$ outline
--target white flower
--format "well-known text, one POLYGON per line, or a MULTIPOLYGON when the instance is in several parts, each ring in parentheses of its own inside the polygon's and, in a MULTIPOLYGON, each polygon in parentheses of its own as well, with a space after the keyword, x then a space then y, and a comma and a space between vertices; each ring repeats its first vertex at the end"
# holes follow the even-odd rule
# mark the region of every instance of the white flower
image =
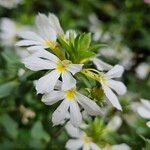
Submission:
MULTIPOLYGON (((115 65, 113 68, 106 73, 102 73, 100 74, 100 78, 99 80, 102 86, 102 90, 103 89, 105 94, 108 99, 112 104, 115 107, 120 110, 122 110, 122 108, 117 97, 112 90, 114 90, 117 94, 121 95, 125 94, 126 90, 126 86, 121 82, 119 81, 113 80, 113 78, 117 78, 121 77, 124 71, 124 68, 123 67, 119 65, 115 65)), ((96 65, 99 69, 102 68, 101 70, 104 70, 104 65, 101 63, 100 63, 96 65)), ((109 68, 106 64, 105 70, 108 70, 109 68)))
POLYGON ((78 72, 82 69, 83 64, 72 64, 70 61, 66 60, 61 61, 58 57, 51 53, 43 49, 41 51, 37 51, 37 52, 24 59, 23 58, 23 63, 24 63, 26 67, 34 71, 46 70, 50 70, 51 71, 38 80, 36 82, 36 87, 37 93, 45 93, 49 92, 54 89, 54 87, 56 83, 60 76, 61 76, 62 80, 62 89, 65 90, 69 89, 75 86, 76 82, 77 81, 71 76, 78 72))
POLYGON ((46 94, 42 97, 42 102, 43 102, 47 105, 51 105, 61 100, 62 100, 62 102, 59 106, 55 111, 52 116, 52 121, 54 125, 57 125, 61 123, 65 119, 69 112, 70 118, 71 123, 75 126, 79 126, 82 122, 82 116, 80 110, 79 104, 81 105, 88 114, 94 116, 102 114, 102 112, 99 106, 93 101, 87 97, 83 95, 78 92, 77 91, 75 87, 73 88, 68 90, 64 90, 58 91, 59 90, 54 90, 46 94))
POLYGON ((81 131, 79 128, 75 128, 72 124, 68 122, 66 126, 65 127, 68 133, 73 139, 68 140, 68 142, 66 144, 66 148, 70 150, 80 150, 78 149, 87 150, 100 150, 100 149, 97 144, 94 143, 91 138, 87 136, 85 132, 81 131))
POLYGON ((15 45, 20 46, 29 46, 28 50, 33 51, 41 50, 43 48, 52 48, 56 46, 56 42, 57 36, 58 34, 62 34, 63 32, 63 31, 60 25, 58 18, 54 15, 50 13, 48 17, 47 16, 43 14, 39 14, 36 18, 36 25, 38 30, 38 34, 31 31, 24 32, 20 32, 19 35, 19 36, 24 39, 20 41, 15 45))
POLYGON ((137 77, 141 79, 145 79, 148 75, 150 72, 150 68, 149 64, 145 63, 140 63, 136 69, 136 71, 135 69, 137 77))
POLYGON ((104 148, 101 149, 103 150, 131 150, 131 149, 127 144, 123 143, 122 144, 114 145, 109 145, 104 148))
MULTIPOLYGON (((146 99, 141 99, 141 105, 137 108, 137 112, 138 112, 140 116, 146 119, 150 119, 150 101, 146 99)), ((150 127, 150 121, 148 121, 147 124, 148 127, 150 127)))
POLYGON ((23 1, 21 0, 0 0, 0 5, 6 8, 10 9, 15 7, 23 1))

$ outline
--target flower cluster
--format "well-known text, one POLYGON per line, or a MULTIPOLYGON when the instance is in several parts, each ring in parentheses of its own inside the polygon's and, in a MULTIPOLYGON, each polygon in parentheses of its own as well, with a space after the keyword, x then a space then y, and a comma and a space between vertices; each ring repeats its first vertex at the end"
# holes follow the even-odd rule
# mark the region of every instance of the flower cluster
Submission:
MULTIPOLYGON (((61 102, 57 109, 56 109, 52 115, 52 121, 54 125, 64 124, 68 120, 73 127, 79 127, 82 123, 84 118, 82 113, 85 113, 89 116, 97 116, 103 114, 103 109, 97 101, 96 97, 92 96, 92 89, 96 88, 102 91, 102 93, 97 93, 99 97, 103 97, 104 94, 115 108, 116 107, 119 110, 123 110, 116 95, 115 92, 119 95, 125 94, 126 90, 126 86, 121 82, 114 79, 120 78, 124 72, 124 68, 119 64, 112 66, 108 64, 97 58, 95 53, 92 51, 98 47, 98 45, 91 44, 91 34, 89 33, 77 34, 74 30, 69 30, 65 33, 62 28, 57 17, 53 14, 49 13, 48 17, 43 14, 39 14, 36 18, 36 26, 37 28, 34 33, 33 31, 25 31, 19 32, 20 41, 16 43, 16 46, 21 47, 26 47, 29 55, 21 60, 24 63, 25 67, 33 71, 47 71, 44 76, 43 76, 34 82, 35 88, 38 94, 42 94, 42 101, 47 105, 53 105, 54 103, 61 102), (80 83, 87 79, 95 81, 96 85, 90 89, 87 87, 82 87, 80 83)), ((95 149, 99 149, 97 145, 93 143, 82 133, 82 134, 79 138, 85 137, 85 142, 90 143, 88 148, 95 149)), ((80 147, 84 143, 80 142, 80 147)), ((69 144, 68 142, 67 147, 70 148, 69 144)))

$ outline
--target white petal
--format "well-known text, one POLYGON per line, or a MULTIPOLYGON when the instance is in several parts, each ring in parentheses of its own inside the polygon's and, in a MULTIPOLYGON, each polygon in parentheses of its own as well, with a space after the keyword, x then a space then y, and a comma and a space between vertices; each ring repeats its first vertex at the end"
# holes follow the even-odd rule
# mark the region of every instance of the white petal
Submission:
POLYGON ((70 139, 66 144, 66 148, 69 150, 78 150, 83 146, 83 142, 79 139, 70 139))
POLYGON ((124 70, 123 66, 119 65, 115 65, 111 70, 106 73, 107 77, 110 78, 117 78, 121 77, 124 71, 124 70))
POLYGON ((124 144, 114 145, 112 146, 112 150, 130 150, 130 148, 127 144, 123 143, 124 144))
POLYGON ((150 122, 149 120, 146 124, 150 129, 150 122))
POLYGON ((58 58, 58 57, 51 53, 43 49, 44 50, 36 51, 38 52, 31 54, 34 56, 42 58, 47 59, 56 63, 61 60, 58 58))
POLYGON ((76 127, 79 127, 81 125, 82 121, 82 116, 80 112, 80 109, 76 101, 72 100, 74 101, 70 101, 70 120, 72 124, 76 127))
POLYGON ((36 17, 36 24, 38 28, 38 30, 39 30, 41 35, 43 39, 48 40, 56 41, 56 32, 55 31, 50 25, 48 17, 43 14, 42 14, 38 13, 40 14, 36 17))
POLYGON ((52 119, 53 125, 57 125, 62 123, 65 119, 67 115, 69 107, 69 104, 67 100, 64 100, 54 112, 52 115, 52 119))
POLYGON ((39 50, 43 50, 43 47, 41 46, 31 46, 26 49, 31 53, 31 54, 39 51, 39 50))
POLYGON ((117 116, 114 116, 109 122, 107 126, 107 129, 114 131, 115 131, 121 126, 122 122, 122 121, 121 117, 117 116))
POLYGON ((90 150, 90 145, 88 144, 84 144, 83 149, 84 150, 90 150))
POLYGON ((48 19, 49 17, 50 24, 53 29, 56 29, 54 30, 58 33, 56 34, 60 33, 59 34, 63 33, 63 31, 60 25, 59 19, 57 18, 58 17, 51 13, 49 13, 48 19))
POLYGON ((139 106, 137 109, 137 111, 141 117, 148 119, 150 119, 150 110, 143 106, 139 106))
POLYGON ((92 143, 90 144, 91 150, 102 150, 97 146, 99 145, 94 144, 96 143, 92 143))
POLYGON ((59 101, 60 100, 64 99, 64 92, 58 91, 52 91, 48 93, 43 95, 42 99, 42 103, 43 102, 47 105, 51 105, 59 101))
POLYGON ((36 33, 29 31, 21 31, 23 32, 19 32, 18 35, 22 38, 28 40, 38 41, 41 42, 42 40, 43 39, 36 34, 36 33))
POLYGON ((150 110, 150 101, 146 99, 141 99, 142 104, 148 109, 150 110))
POLYGON ((70 120, 65 126, 65 128, 67 132, 71 137, 76 138, 80 138, 82 134, 81 130, 80 129, 73 126, 70 122, 70 120))
POLYGON ((37 80, 35 84, 37 92, 38 93, 42 93, 40 94, 51 92, 49 91, 53 90, 55 85, 57 81, 60 76, 60 73, 55 70, 52 71, 48 74, 44 76, 38 80, 37 80))
POLYGON ((112 66, 108 64, 97 58, 93 58, 91 59, 96 66, 98 70, 102 71, 106 71, 112 69, 112 66))
POLYGON ((108 80, 108 84, 110 88, 114 90, 116 92, 117 92, 118 95, 122 95, 126 93, 127 88, 126 87, 122 82, 113 80, 109 79, 111 80, 108 80))
POLYGON ((101 108, 93 101, 87 97, 79 93, 78 94, 77 92, 76 97, 77 100, 86 111, 88 114, 93 115, 101 115, 102 113, 101 108))
POLYGON ((122 110, 122 108, 117 97, 116 96, 110 88, 106 86, 103 86, 103 89, 105 94, 108 99, 112 104, 113 106, 120 110, 122 110))
POLYGON ((68 90, 75 87, 76 83, 76 81, 73 77, 70 72, 64 71, 66 72, 62 72, 62 90, 68 90))
POLYGON ((41 45, 41 43, 37 41, 27 40, 22 40, 18 42, 17 41, 16 46, 24 46, 37 45, 41 45))
POLYGON ((67 69, 67 70, 73 74, 73 75, 80 71, 81 71, 83 64, 70 64, 67 69))
POLYGON ((39 58, 34 56, 29 56, 31 57, 28 57, 22 60, 22 61, 25 65, 25 66, 31 70, 36 71, 43 70, 54 69, 55 68, 55 64, 53 62, 39 58))
POLYGON ((62 84, 63 83, 59 80, 57 80, 56 84, 54 88, 54 89, 59 90, 61 90, 62 84))

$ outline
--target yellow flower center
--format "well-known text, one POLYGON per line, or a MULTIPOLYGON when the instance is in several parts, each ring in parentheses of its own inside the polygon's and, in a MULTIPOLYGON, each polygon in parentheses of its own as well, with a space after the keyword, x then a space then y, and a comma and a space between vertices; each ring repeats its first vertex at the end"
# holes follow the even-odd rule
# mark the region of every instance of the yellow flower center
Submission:
POLYGON ((83 143, 86 144, 90 144, 92 141, 92 139, 85 134, 83 136, 83 143))
POLYGON ((69 100, 73 100, 75 96, 75 89, 73 89, 65 91, 65 97, 69 100))
POLYGON ((68 66, 71 62, 68 60, 64 60, 60 62, 58 62, 56 69, 57 70, 60 72, 61 72, 65 71, 68 66))

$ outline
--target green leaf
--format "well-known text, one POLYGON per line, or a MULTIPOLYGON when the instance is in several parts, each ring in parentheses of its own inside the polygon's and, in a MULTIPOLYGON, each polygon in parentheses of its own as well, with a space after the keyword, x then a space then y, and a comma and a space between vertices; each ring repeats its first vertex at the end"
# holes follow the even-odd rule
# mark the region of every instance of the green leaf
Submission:
POLYGON ((8 134, 11 138, 17 138, 18 134, 18 126, 16 122, 8 115, 6 114, 4 114, 0 116, 0 123, 5 129, 8 134))
POLYGON ((3 98, 9 96, 14 90, 15 88, 16 90, 16 86, 17 87, 19 83, 15 81, 10 81, 12 82, 5 83, 0 85, 0 98, 3 98))
POLYGON ((35 123, 31 131, 31 137, 38 140, 46 140, 44 141, 49 142, 50 138, 49 134, 44 130, 42 123, 38 121, 38 122, 35 123))
POLYGON ((84 51, 88 49, 90 45, 91 41, 91 33, 84 33, 80 35, 78 41, 78 46, 77 50, 80 51, 84 51))

